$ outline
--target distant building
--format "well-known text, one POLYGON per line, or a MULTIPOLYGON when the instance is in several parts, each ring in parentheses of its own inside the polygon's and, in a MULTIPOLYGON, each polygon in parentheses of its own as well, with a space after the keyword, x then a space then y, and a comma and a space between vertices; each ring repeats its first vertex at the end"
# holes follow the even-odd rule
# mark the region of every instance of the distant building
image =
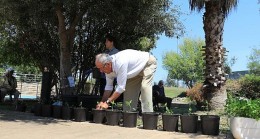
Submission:
POLYGON ((244 75, 249 74, 249 71, 247 70, 243 70, 245 71, 235 71, 229 74, 228 77, 230 79, 239 79, 241 77, 246 76, 244 75))

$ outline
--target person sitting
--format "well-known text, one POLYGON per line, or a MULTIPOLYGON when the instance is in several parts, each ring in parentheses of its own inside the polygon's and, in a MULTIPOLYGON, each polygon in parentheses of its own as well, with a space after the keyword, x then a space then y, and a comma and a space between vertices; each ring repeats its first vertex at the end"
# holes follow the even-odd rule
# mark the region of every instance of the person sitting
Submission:
POLYGON ((170 110, 171 106, 172 98, 167 97, 165 96, 164 87, 164 83, 161 79, 158 84, 159 85, 154 85, 153 88, 153 100, 154 106, 158 106, 158 103, 167 103, 167 106, 170 110))
POLYGON ((5 95, 8 94, 9 94, 10 98, 11 102, 12 100, 12 95, 14 95, 14 99, 16 103, 18 100, 18 99, 20 92, 16 89, 17 87, 17 81, 15 77, 13 76, 14 70, 12 68, 8 68, 6 71, 5 75, 2 78, 2 80, 0 86, 1 93, 0 95, 1 97, 0 101, 3 102, 4 102, 5 95))

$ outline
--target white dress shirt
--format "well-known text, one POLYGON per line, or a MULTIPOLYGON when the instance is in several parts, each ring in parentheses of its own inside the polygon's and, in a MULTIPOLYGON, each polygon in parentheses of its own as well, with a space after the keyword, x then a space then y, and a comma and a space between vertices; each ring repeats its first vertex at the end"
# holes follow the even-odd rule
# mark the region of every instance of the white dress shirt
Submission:
POLYGON ((112 90, 113 88, 113 82, 114 78, 117 78, 117 86, 115 91, 119 93, 123 93, 125 91, 126 83, 127 79, 128 79, 132 78, 136 76, 143 70, 149 59, 149 55, 151 55, 147 52, 129 49, 118 52, 110 57, 112 57, 112 68, 113 72, 109 74, 106 74, 106 85, 105 90, 112 90))

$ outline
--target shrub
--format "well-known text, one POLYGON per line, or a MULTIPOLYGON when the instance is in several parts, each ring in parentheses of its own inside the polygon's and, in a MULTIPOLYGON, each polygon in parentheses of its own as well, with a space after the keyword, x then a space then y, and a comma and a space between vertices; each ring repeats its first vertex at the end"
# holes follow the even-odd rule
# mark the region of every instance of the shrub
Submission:
POLYGON ((225 112, 230 116, 239 117, 243 117, 252 118, 258 120, 260 119, 260 99, 256 99, 254 100, 236 97, 231 94, 229 94, 228 97, 225 108, 225 112))
POLYGON ((191 99, 196 101, 197 102, 203 102, 204 100, 203 96, 202 83, 198 83, 196 84, 190 89, 186 91, 187 96, 191 98, 191 99))
POLYGON ((202 83, 198 83, 196 84, 190 89, 186 91, 187 96, 192 100, 196 101, 197 105, 197 108, 200 109, 206 105, 205 100, 203 96, 204 95, 202 86, 204 85, 202 83))
POLYGON ((249 74, 251 75, 246 75, 240 80, 241 88, 239 92, 241 96, 248 97, 246 98, 253 99, 260 98, 260 76, 255 75, 253 74, 249 74))
POLYGON ((227 92, 234 94, 238 94, 241 89, 241 85, 239 80, 227 80, 226 85, 227 92))

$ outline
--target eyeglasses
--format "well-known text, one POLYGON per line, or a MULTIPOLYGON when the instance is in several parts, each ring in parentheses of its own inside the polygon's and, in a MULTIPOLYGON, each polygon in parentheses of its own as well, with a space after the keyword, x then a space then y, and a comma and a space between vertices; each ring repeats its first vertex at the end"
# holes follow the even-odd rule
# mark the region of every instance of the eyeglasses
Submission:
POLYGON ((107 63, 103 64, 103 68, 102 66, 103 69, 106 67, 107 63))

